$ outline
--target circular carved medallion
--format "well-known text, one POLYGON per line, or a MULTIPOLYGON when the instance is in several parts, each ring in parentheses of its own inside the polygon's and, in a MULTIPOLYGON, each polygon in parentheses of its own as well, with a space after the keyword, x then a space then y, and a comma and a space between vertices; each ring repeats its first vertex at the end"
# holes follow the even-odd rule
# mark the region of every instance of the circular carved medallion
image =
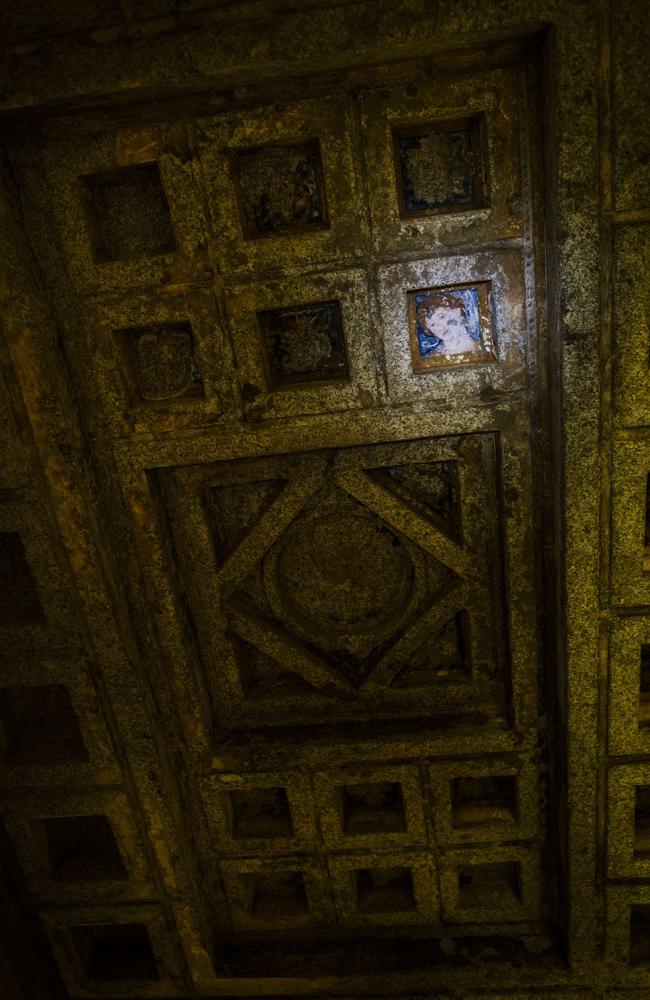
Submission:
POLYGON ((379 517, 357 504, 329 503, 311 511, 292 524, 267 556, 265 563, 266 590, 272 604, 280 602, 285 613, 304 628, 316 633, 361 633, 383 630, 403 614, 410 600, 414 585, 414 568, 407 546, 379 517))

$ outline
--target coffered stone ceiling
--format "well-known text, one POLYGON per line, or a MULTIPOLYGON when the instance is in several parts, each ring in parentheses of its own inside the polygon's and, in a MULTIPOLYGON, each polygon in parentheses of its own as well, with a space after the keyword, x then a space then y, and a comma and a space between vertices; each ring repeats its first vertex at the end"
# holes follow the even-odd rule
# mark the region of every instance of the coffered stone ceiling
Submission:
POLYGON ((6 950, 26 998, 280 996, 650 997, 650 658, 648 390, 648 163, 642 2, 495 3, 345 2, 152 3, 7 10, 1 113, 4 138, 0 265, 3 460, 0 470, 0 803, 6 950))

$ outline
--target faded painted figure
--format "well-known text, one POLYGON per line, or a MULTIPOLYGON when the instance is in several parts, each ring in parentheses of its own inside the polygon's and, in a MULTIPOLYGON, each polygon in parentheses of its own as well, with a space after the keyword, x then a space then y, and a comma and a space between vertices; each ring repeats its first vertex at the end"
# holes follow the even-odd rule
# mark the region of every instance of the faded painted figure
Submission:
POLYGON ((420 357, 424 359, 433 356, 447 357, 460 354, 482 353, 483 349, 481 338, 478 310, 478 299, 475 288, 462 290, 425 293, 416 297, 416 311, 418 340, 420 357))

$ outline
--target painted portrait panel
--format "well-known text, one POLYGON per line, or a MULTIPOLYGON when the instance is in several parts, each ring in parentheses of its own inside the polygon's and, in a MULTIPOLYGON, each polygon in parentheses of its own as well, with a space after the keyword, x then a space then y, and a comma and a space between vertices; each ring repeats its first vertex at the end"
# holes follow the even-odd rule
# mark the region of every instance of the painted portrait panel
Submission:
POLYGON ((463 364, 477 364, 493 362, 496 358, 490 307, 490 282, 481 282, 476 284, 423 289, 408 293, 408 319, 413 371, 418 373, 441 367, 451 367, 463 364))

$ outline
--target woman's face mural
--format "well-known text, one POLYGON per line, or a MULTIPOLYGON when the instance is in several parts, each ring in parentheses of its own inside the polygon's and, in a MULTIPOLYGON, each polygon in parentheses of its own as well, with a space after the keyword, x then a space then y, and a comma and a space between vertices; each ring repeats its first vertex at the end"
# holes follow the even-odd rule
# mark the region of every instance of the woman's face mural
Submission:
POLYGON ((489 287, 486 282, 471 286, 465 286, 449 289, 432 289, 409 293, 409 302, 412 350, 414 358, 414 371, 447 364, 472 363, 495 360, 488 303, 489 287))

